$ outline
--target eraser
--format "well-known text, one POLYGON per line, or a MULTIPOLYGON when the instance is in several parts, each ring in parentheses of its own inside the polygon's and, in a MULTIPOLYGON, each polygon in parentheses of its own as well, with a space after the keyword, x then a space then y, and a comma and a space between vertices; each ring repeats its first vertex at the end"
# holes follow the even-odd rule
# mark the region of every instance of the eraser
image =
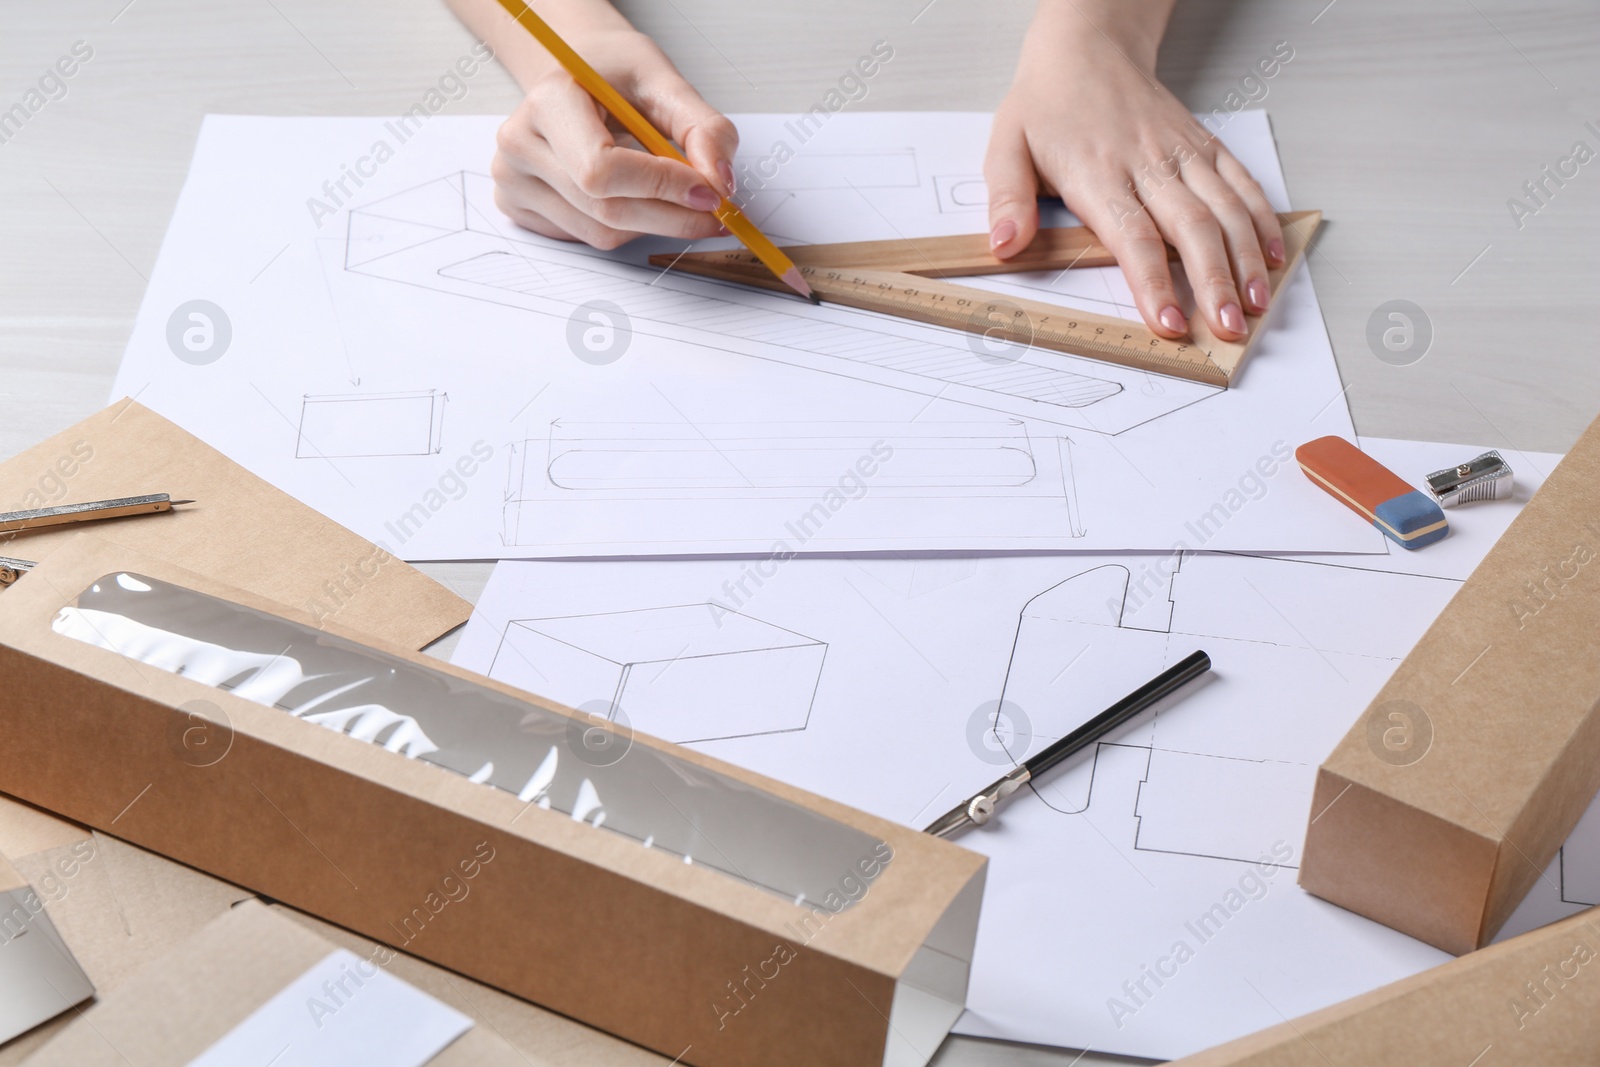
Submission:
POLYGON ((1301 445, 1296 451, 1296 459, 1307 476, 1402 547, 1416 549, 1443 539, 1449 532, 1448 522, 1437 503, 1346 440, 1337 436, 1326 436, 1301 445))

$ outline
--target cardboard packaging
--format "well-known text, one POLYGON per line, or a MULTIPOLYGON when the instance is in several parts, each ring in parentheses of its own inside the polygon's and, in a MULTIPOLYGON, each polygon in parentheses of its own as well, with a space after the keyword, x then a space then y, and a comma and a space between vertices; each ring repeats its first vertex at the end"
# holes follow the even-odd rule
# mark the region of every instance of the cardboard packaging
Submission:
POLYGON ((417 649, 467 621, 471 605, 402 560, 287 495, 148 408, 126 398, 57 435, 0 464, 0 510, 16 510, 158 492, 196 501, 167 513, 88 524, 47 527, 0 536, 0 554, 37 561, 78 532, 92 528, 96 535, 227 583, 417 649))
POLYGON ((1310 892, 1455 954, 1488 944, 1551 860, 1600 788, 1600 661, 1595 652, 1600 626, 1600 428, 1600 421, 1588 428, 1318 771, 1299 881, 1310 892))
MULTIPOLYGON (((5 796, 0 796, 0 851, 12 856, 38 889, 48 912, 101 995, 115 992, 125 981, 241 902, 256 899, 248 891, 5 796)), ((468 1016, 515 1048, 518 1067, 557 1067, 580 1063, 588 1067, 670 1067, 670 1059, 403 953, 396 953, 385 969, 468 1016)), ((375 956, 379 944, 280 905, 271 905, 271 910, 364 959, 375 956)), ((0 1047, 0 1067, 15 1067, 77 1017, 69 1011, 0 1047)))
MULTIPOLYGON (((281 1025, 307 1019, 306 1030, 256 1032, 243 1039, 262 1064, 281 1054, 294 1036, 294 1060, 352 1042, 353 1011, 358 1007, 376 1016, 375 998, 396 992, 383 950, 372 956, 349 955, 355 963, 331 970, 342 985, 293 998, 281 998, 286 988, 340 949, 291 919, 254 900, 245 901, 214 919, 198 932, 176 944, 67 1025, 23 1062, 26 1067, 124 1067, 128 1064, 188 1064, 207 1053, 206 1063, 221 1062, 215 1044, 229 1038, 239 1042, 236 1029, 270 1017, 281 1025)), ((422 1061, 432 1067, 526 1067, 516 1050, 486 1027, 474 1026, 422 1061)), ((398 992, 415 1001, 425 995, 401 985, 398 992)), ((459 1014, 441 1004, 433 1011, 460 1018, 459 1014)))
POLYGON ((633 735, 393 644, 378 643, 255 596, 80 534, 8 591, 0 623, 0 668, 8 679, 0 779, 14 795, 690 1064, 922 1064, 962 1010, 987 861, 969 851, 652 738, 633 735))
POLYGON ((1557 923, 1492 946, 1372 992, 1174 1062, 1174 1067, 1321 1067, 1350 1064, 1404 1064, 1408 1067, 1463 1067, 1494 1064, 1536 1064, 1544 1067, 1594 1065, 1600 1038, 1600 909, 1591 909, 1557 923))

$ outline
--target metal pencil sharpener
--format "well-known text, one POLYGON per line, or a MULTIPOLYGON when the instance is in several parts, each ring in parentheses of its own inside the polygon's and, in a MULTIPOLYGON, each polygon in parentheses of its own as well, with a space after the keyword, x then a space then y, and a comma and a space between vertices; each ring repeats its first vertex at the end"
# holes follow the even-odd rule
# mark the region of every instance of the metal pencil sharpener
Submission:
POLYGON ((1429 474, 1426 479, 1428 490, 1442 508, 1475 501, 1509 498, 1513 487, 1513 471, 1497 451, 1489 451, 1465 463, 1429 474))

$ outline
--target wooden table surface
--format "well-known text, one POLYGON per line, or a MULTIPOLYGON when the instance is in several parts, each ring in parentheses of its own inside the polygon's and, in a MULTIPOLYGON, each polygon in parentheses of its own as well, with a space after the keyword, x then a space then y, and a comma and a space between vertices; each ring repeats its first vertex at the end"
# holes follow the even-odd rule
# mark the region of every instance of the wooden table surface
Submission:
MULTIPOLYGON (((1322 208, 1329 220, 1310 263, 1357 428, 1363 434, 1564 451, 1600 409, 1600 159, 1530 201, 1523 188, 1585 143, 1600 153, 1600 16, 1593 0, 1521 3, 1504 0, 1182 0, 1162 56, 1162 77, 1193 110, 1217 108, 1255 62, 1285 40, 1295 52, 1260 104, 1270 112, 1295 206, 1322 208), (1375 314, 1395 299, 1418 306, 1433 336, 1425 356, 1405 365, 1368 339, 1375 314), (1538 210, 1513 215, 1511 197, 1538 210)), ((0 1, 0 111, 10 107, 77 41, 93 56, 0 150, 0 455, 11 455, 104 406, 205 113, 395 115, 409 105, 471 42, 438 0, 268 0, 248 5, 145 0, 0 1)), ((626 5, 711 101, 728 111, 807 108, 876 39, 891 41, 896 53, 858 108, 989 110, 1005 91, 1029 6, 956 0, 814 0, 798 5, 728 0, 674 0, 626 5)), ((935 1063, 1084 1064, 1124 1061, 952 1038, 935 1063)), ((478 75, 449 113, 505 113, 518 100, 513 82, 498 70, 478 75)), ((445 564, 427 568, 471 598, 482 588, 488 564, 445 564)))

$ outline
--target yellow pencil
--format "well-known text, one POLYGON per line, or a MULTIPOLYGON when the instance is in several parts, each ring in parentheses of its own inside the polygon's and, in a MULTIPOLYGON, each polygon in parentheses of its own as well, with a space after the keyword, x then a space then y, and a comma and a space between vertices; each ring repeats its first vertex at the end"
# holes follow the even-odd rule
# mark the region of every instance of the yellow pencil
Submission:
MULTIPOLYGON (((502 7, 549 51, 577 83, 653 154, 687 163, 685 156, 522 0, 498 0, 502 7)), ((791 288, 814 303, 819 302, 793 262, 776 246, 727 197, 722 197, 719 206, 713 213, 774 275, 791 288)))

